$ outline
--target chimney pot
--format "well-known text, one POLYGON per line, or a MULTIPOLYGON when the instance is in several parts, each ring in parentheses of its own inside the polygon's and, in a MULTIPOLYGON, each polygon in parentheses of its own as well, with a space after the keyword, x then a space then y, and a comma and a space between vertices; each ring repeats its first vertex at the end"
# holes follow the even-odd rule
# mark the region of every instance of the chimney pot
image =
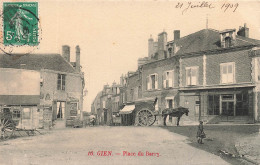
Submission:
POLYGON ((180 39, 180 30, 174 30, 174 41, 180 39))

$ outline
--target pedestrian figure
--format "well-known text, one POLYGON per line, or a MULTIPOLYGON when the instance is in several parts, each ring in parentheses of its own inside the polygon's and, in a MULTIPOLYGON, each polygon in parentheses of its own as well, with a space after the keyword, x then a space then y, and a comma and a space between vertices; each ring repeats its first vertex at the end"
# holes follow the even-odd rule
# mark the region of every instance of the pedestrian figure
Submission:
POLYGON ((200 123, 198 127, 197 136, 198 140, 197 140, 199 144, 203 144, 202 141, 203 138, 206 138, 206 136, 203 129, 203 121, 200 121, 200 123))
POLYGON ((92 121, 92 126, 96 125, 95 124, 95 118, 93 118, 92 121))

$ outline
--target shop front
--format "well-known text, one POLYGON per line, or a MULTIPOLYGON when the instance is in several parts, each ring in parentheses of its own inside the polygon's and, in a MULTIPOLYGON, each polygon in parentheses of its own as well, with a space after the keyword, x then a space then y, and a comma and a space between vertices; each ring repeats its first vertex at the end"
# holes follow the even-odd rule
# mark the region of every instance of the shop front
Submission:
POLYGON ((189 91, 182 91, 180 103, 185 107, 189 108, 190 112, 189 115, 191 119, 196 121, 203 120, 209 123, 231 122, 254 123, 254 114, 253 110, 254 108, 253 95, 254 95, 253 91, 253 87, 244 87, 242 88, 225 88, 219 89, 204 89, 189 91))

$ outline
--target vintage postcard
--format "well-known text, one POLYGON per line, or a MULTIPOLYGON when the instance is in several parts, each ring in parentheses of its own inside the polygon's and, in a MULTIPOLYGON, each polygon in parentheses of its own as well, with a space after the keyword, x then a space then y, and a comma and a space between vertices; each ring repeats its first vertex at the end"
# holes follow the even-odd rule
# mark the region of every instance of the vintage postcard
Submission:
POLYGON ((194 165, 199 164, 219 165, 230 164, 235 165, 260 164, 260 21, 260 0, 245 1, 213 0, 204 1, 194 0, 181 1, 175 0, 112 0, 108 1, 98 0, 0 0, 0 165, 84 165, 88 164, 129 165, 194 165))

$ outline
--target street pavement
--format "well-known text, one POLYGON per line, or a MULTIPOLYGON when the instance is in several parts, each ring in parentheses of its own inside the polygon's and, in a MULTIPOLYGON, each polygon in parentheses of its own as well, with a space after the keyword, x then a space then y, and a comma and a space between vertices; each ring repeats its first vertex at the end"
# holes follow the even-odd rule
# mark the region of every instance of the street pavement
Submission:
POLYGON ((42 165, 60 164, 64 165, 69 164, 75 165, 82 164, 97 164, 136 165, 144 165, 148 164, 155 165, 205 165, 213 164, 220 165, 229 164, 217 156, 202 150, 192 147, 186 137, 181 135, 170 132, 168 130, 157 127, 100 127, 74 128, 67 128, 58 130, 54 130, 47 134, 35 136, 19 138, 0 142, 0 164, 3 165, 42 165))
POLYGON ((253 134, 249 136, 245 137, 241 139, 237 142, 236 143, 236 148, 240 155, 242 155, 246 158, 252 162, 256 164, 260 164, 260 132, 253 134))

